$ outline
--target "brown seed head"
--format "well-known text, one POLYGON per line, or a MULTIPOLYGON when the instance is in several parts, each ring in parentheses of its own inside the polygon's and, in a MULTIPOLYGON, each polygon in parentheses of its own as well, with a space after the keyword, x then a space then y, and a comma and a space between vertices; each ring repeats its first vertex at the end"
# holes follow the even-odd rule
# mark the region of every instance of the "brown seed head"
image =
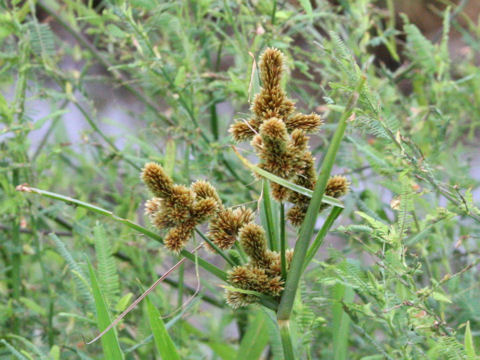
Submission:
POLYGON ((170 195, 173 185, 172 179, 168 176, 166 174, 161 166, 157 164, 152 162, 153 163, 147 163, 142 171, 141 177, 143 181, 154 195, 157 197, 167 197, 170 195))
POLYGON ((243 121, 244 120, 240 120, 232 124, 229 130, 233 137, 234 141, 239 142, 246 141, 250 139, 255 135, 255 131, 258 131, 258 127, 256 130, 251 123, 251 121, 247 122, 243 121))
POLYGON ((338 198, 344 195, 348 192, 349 188, 349 183, 347 179, 343 176, 337 175, 330 178, 329 179, 325 190, 325 194, 332 197, 338 198))
POLYGON ((262 82, 262 86, 266 88, 271 88, 279 85, 283 71, 284 62, 283 55, 280 51, 274 48, 267 48, 262 55, 260 61, 260 73, 262 82))
POLYGON ((286 119, 285 121, 288 131, 290 132, 297 129, 310 133, 316 132, 322 124, 322 120, 318 114, 312 113, 308 115, 300 114, 302 113, 298 113, 286 119))
POLYGON ((250 223, 243 226, 240 230, 239 236, 240 238, 240 242, 247 255, 249 255, 253 263, 263 264, 266 260, 266 253, 267 249, 265 232, 262 227, 254 223, 250 223))
POLYGON ((204 198, 206 199, 201 199, 194 202, 191 212, 192 217, 195 218, 196 222, 200 223, 206 220, 210 217, 214 215, 218 208, 218 202, 213 198, 204 198))
POLYGON ((221 201, 216 190, 209 182, 201 180, 198 180, 191 185, 191 190, 195 193, 197 198, 203 199, 210 198, 214 199, 219 205, 220 206, 221 205, 221 201))
POLYGON ((227 304, 233 308, 234 309, 239 309, 237 308, 248 306, 248 305, 256 302, 258 298, 256 296, 243 293, 235 291, 226 290, 225 296, 227 304))
POLYGON ((151 199, 146 201, 145 206, 145 214, 149 216, 151 218, 153 218, 155 214, 156 213, 160 210, 161 206, 162 203, 161 198, 153 198, 151 199))
POLYGON ((208 235, 218 247, 225 250, 231 248, 236 241, 240 228, 253 220, 253 212, 249 209, 243 207, 233 210, 230 208, 219 211, 210 223, 208 235))
POLYGON ((173 252, 178 254, 185 246, 188 241, 193 235, 194 225, 190 224, 181 224, 181 225, 171 228, 167 234, 164 239, 164 243, 167 249, 173 252))

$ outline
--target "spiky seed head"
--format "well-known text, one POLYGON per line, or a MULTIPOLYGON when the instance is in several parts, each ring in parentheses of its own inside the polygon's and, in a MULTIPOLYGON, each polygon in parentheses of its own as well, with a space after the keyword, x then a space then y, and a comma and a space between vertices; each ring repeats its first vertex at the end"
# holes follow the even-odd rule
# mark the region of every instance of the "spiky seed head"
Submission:
POLYGON ((172 179, 168 176, 160 165, 152 162, 151 163, 147 163, 142 171, 141 176, 142 180, 156 197, 168 197, 172 191, 173 183, 172 179))
MULTIPOLYGON (((272 276, 281 276, 281 262, 280 253, 275 251, 268 251, 268 255, 267 255, 270 259, 270 266, 268 270, 267 268, 268 273, 272 276)), ((293 258, 293 249, 287 249, 285 253, 286 257, 287 267, 287 271, 289 270, 292 258, 293 258)))
POLYGON ((348 192, 349 188, 349 183, 347 179, 343 176, 339 175, 337 175, 330 178, 329 179, 326 186, 325 193, 327 195, 333 197, 338 198, 344 195, 348 192))
POLYGON ((308 136, 306 136, 306 134, 303 130, 295 129, 291 134, 291 136, 289 144, 289 150, 296 153, 301 152, 305 152, 308 148, 308 136))
POLYGON ((285 120, 286 125, 289 132, 291 132, 296 129, 306 131, 304 132, 312 133, 318 131, 323 122, 318 114, 312 113, 308 115, 298 113, 292 116, 291 116, 285 120))
POLYGON ((268 119, 274 117, 283 119, 291 115, 295 110, 295 104, 289 99, 288 99, 284 91, 278 86, 271 88, 262 88, 261 92, 255 96, 251 110, 258 119, 268 119))
POLYGON ((270 182, 270 184, 272 195, 277 201, 282 202, 286 200, 289 196, 290 190, 276 183, 270 182))
POLYGON ((287 213, 287 217, 290 222, 293 226, 298 227, 302 224, 306 214, 306 209, 307 208, 296 205, 289 209, 287 213))
POLYGON ((265 232, 262 227, 254 223, 250 223, 243 226, 240 230, 239 236, 240 238, 240 242, 247 255, 249 255, 253 262, 257 262, 260 263, 265 261, 265 256, 267 248, 265 232))
POLYGON ((284 282, 281 278, 280 276, 274 276, 276 277, 269 278, 265 285, 264 291, 261 292, 266 293, 271 295, 274 296, 279 296, 284 289, 284 282))
POLYGON ((197 198, 203 199, 210 198, 214 199, 219 205, 220 206, 221 205, 221 201, 216 190, 209 182, 201 180, 198 180, 191 185, 191 190, 196 194, 197 198))
POLYGON ((268 88, 279 86, 281 78, 283 72, 284 60, 282 52, 274 48, 267 48, 261 56, 260 63, 260 73, 263 87, 268 88))
POLYGON ((242 206, 234 210, 235 218, 236 216, 237 228, 237 232, 244 225, 253 221, 254 217, 254 212, 250 209, 242 206))
POLYGON ((233 210, 230 208, 219 211, 210 223, 208 235, 218 247, 225 250, 231 248, 236 241, 240 228, 253 220, 253 212, 249 209, 243 207, 233 210))
POLYGON ((154 226, 159 229, 164 229, 172 227, 178 224, 178 220, 175 218, 171 216, 171 210, 168 208, 162 207, 161 211, 156 212, 154 217, 151 220, 154 226))
POLYGON ((246 266, 235 266, 228 274, 228 281, 238 288, 245 289, 252 289, 252 282, 255 276, 250 269, 246 266))
POLYGON ((239 142, 246 141, 250 139, 255 135, 255 131, 259 129, 255 129, 251 123, 252 122, 246 122, 242 120, 239 120, 230 126, 229 132, 232 134, 234 141, 239 142))
POLYGON ((256 296, 235 291, 226 290, 225 296, 227 304, 233 308, 233 309, 237 309, 241 307, 245 307, 257 301, 257 297, 256 296))
POLYGON ((286 143, 288 139, 288 135, 286 127, 284 122, 277 118, 273 117, 265 121, 260 127, 260 134, 265 141, 286 143))
POLYGON ((164 239, 164 243, 167 249, 173 252, 178 254, 185 246, 188 241, 193 235, 193 226, 189 224, 182 224, 175 227, 171 228, 167 234, 164 239))
POLYGON ((152 219, 156 213, 160 210, 162 202, 160 197, 159 199, 156 197, 146 201, 145 206, 145 214, 149 216, 152 219))
POLYGON ((213 198, 205 198, 194 202, 191 212, 192 217, 199 223, 204 221, 210 217, 214 215, 218 208, 218 202, 213 198))

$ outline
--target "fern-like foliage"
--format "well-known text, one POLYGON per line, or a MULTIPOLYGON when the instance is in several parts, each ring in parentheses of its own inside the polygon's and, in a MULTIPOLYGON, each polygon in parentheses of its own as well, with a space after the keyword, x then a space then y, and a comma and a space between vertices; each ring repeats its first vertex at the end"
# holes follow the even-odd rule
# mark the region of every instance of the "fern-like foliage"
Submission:
POLYGON ((50 237, 54 242, 60 255, 64 258, 73 276, 74 281, 79 293, 82 303, 86 304, 87 308, 90 310, 94 310, 94 303, 92 295, 85 276, 80 266, 75 260, 65 245, 55 234, 51 234, 50 237))
POLYGON ((99 222, 94 229, 94 242, 98 266, 97 264, 98 272, 99 282, 103 292, 109 305, 115 304, 117 300, 119 292, 119 278, 116 266, 115 261, 112 255, 112 246, 104 228, 99 222))
POLYGON ((55 53, 55 36, 51 30, 49 24, 39 24, 37 20, 32 20, 24 25, 29 35, 30 41, 30 45, 34 53, 39 56, 45 59, 55 53))

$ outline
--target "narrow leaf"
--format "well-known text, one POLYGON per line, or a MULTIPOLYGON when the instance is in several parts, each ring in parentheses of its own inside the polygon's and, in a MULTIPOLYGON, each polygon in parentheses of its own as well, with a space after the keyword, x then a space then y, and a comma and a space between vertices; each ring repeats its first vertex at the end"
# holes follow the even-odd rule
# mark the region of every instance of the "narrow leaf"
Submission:
POLYGON ((237 360, 242 360, 246 359, 253 360, 259 359, 262 353, 268 342, 268 337, 267 320, 265 316, 262 312, 258 312, 253 316, 249 325, 240 345, 237 355, 237 360))
POLYGON ((148 316, 151 328, 153 333, 154 339, 157 349, 161 356, 162 360, 180 360, 180 357, 172 340, 167 330, 158 310, 151 302, 147 297, 146 300, 148 316))
MULTIPOLYGON (((94 271, 92 266, 89 262, 88 265, 92 289, 95 302, 97 317, 97 324, 100 331, 102 331, 110 325, 111 321, 104 297, 101 291, 94 271)), ((121 350, 115 330, 113 329, 106 333, 101 339, 104 355, 106 359, 123 359, 123 354, 121 350)))

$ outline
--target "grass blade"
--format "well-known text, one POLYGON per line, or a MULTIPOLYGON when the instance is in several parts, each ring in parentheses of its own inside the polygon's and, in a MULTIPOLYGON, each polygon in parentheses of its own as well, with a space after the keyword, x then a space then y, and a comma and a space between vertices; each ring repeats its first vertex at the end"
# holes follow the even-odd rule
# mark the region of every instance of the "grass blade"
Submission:
POLYGON ((334 222, 336 220, 343 210, 343 209, 337 207, 333 207, 328 217, 320 230, 317 235, 307 252, 304 263, 304 271, 308 265, 314 257, 322 244, 324 239, 334 222))
MULTIPOLYGON (((233 149, 237 156, 242 162, 244 165, 256 173, 264 177, 273 182, 281 185, 291 190, 306 196, 312 199, 313 191, 293 183, 264 170, 255 165, 251 163, 239 153, 237 149, 234 146, 233 149)), ((344 208, 343 203, 337 199, 326 195, 325 194, 322 198, 321 202, 334 206, 344 208)))
POLYGON ((465 348, 468 360, 474 360, 477 358, 476 356, 473 339, 470 326, 470 322, 468 321, 466 326, 465 333, 465 348))
MULTIPOLYGON (((111 322, 105 300, 101 291, 94 271, 92 266, 89 261, 88 265, 92 289, 95 302, 97 317, 97 324, 100 331, 101 331, 108 327, 111 322)), ((106 359, 123 359, 123 354, 121 350, 115 330, 107 332, 101 339, 104 354, 106 359)))
POLYGON ((336 284, 333 288, 333 297, 335 302, 332 309, 333 317, 333 344, 334 360, 346 360, 348 353, 348 338, 350 323, 349 315, 344 312, 342 304, 343 301, 348 302, 352 302, 354 295, 354 291, 350 288, 342 284, 336 284))
POLYGON ((262 353, 268 342, 269 338, 267 328, 267 320, 263 312, 259 311, 251 318, 251 321, 243 338, 241 342, 240 347, 237 354, 237 360, 242 360, 246 359, 253 360, 259 359, 262 353))
POLYGON ((146 300, 148 316, 154 339, 157 349, 163 360, 180 360, 180 357, 176 349, 175 345, 168 332, 157 308, 153 305, 148 298, 146 300))
POLYGON ((267 231, 267 235, 269 247, 271 250, 278 251, 278 237, 276 229, 274 217, 273 213, 274 213, 272 201, 270 191, 270 187, 267 181, 263 181, 262 204, 262 209, 265 216, 265 223, 267 231))

